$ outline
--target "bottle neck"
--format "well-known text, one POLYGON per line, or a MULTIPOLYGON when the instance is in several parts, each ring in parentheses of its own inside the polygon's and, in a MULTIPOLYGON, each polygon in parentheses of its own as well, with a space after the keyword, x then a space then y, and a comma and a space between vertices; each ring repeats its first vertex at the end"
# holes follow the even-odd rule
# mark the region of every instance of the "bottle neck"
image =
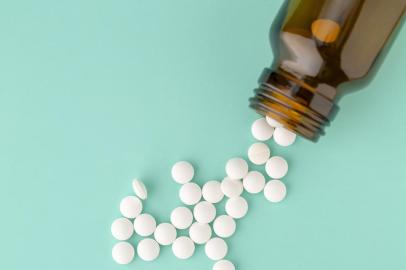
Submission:
POLYGON ((305 82, 280 69, 272 70, 266 67, 259 79, 259 87, 254 90, 255 96, 250 99, 250 107, 254 109, 262 115, 271 117, 281 123, 286 128, 312 141, 317 141, 320 136, 324 134, 324 127, 328 125, 335 115, 338 109, 334 102, 336 95, 336 89, 327 85, 322 85, 316 88, 312 87, 305 82))

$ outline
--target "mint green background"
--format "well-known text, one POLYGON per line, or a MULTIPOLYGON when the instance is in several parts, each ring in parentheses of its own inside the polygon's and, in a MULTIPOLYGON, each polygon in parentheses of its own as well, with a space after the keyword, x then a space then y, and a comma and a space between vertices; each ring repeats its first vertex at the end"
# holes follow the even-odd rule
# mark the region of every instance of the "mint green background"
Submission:
MULTIPOLYGON (((121 198, 131 193, 131 179, 141 177, 149 188, 150 196, 145 205, 146 211, 154 214, 160 222, 168 221, 170 211, 180 204, 177 194, 179 186, 170 179, 172 163, 185 158, 196 164, 197 183, 223 178, 225 161, 232 156, 245 156, 248 146, 254 141, 250 134, 250 125, 258 116, 248 108, 247 100, 263 67, 268 66, 272 58, 267 37, 269 26, 282 1, 223 1, 93 0, 89 1, 13 0, 0 3, 0 214, 0 269, 99 269, 178 269, 209 270, 213 263, 206 258, 200 246, 191 260, 176 260, 169 247, 162 248, 159 259, 149 264, 136 258, 129 266, 119 266, 112 261, 110 253, 114 240, 110 234, 111 221, 119 216, 118 205, 121 198)), ((341 110, 326 135, 316 145, 300 138, 294 146, 284 149, 271 143, 272 153, 286 156, 291 169, 285 180, 289 194, 283 203, 271 206, 262 195, 247 196, 251 209, 245 219, 238 221, 238 231, 229 241, 229 258, 235 262, 238 269, 318 270, 353 269, 406 269, 406 178, 405 174, 406 130, 405 84, 406 31, 403 27, 374 82, 364 90, 345 97, 340 104, 341 110)))

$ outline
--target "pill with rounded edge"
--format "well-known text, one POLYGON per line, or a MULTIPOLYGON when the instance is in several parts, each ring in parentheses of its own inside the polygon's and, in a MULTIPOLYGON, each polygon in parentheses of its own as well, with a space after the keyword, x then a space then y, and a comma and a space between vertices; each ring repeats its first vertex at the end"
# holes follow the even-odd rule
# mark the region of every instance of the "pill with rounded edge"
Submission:
POLYGON ((226 196, 230 198, 234 197, 238 197, 243 191, 243 185, 240 180, 232 180, 227 177, 223 179, 223 180, 221 183, 221 190, 224 194, 226 196))
POLYGON ((227 215, 221 215, 216 218, 213 224, 213 229, 217 236, 224 238, 227 238, 233 235, 236 229, 236 223, 232 217, 227 215))
POLYGON ((205 252, 209 259, 217 261, 222 259, 226 256, 228 251, 228 247, 226 243, 223 239, 216 237, 211 239, 205 244, 205 252))
POLYGON ((265 169, 267 173, 271 178, 276 179, 280 179, 286 175, 288 171, 288 165, 287 161, 283 158, 279 156, 272 156, 267 162, 265 166, 265 169))
POLYGON ((123 198, 120 203, 120 211, 123 216, 127 218, 134 218, 138 216, 142 211, 142 203, 140 199, 134 196, 128 196, 124 198, 123 198))
POLYGON ((209 223, 213 221, 216 215, 216 209, 213 204, 210 203, 206 201, 202 201, 195 205, 193 212, 196 221, 202 223, 209 223))
POLYGON ((113 237, 119 240, 125 240, 129 239, 132 235, 134 230, 132 222, 126 218, 118 218, 113 222, 111 226, 111 230, 113 237))
POLYGON ((254 194, 258 193, 262 191, 265 185, 265 178, 262 173, 261 173, 257 171, 251 171, 244 177, 243 181, 243 185, 246 191, 250 193, 254 194))
POLYGON ((160 250, 159 244, 153 239, 149 238, 145 238, 138 243, 137 249, 137 253, 140 258, 145 261, 152 261, 156 259, 159 256, 160 250))
POLYGON ((254 138, 260 141, 264 141, 268 140, 272 137, 274 130, 274 128, 270 126, 267 122, 265 118, 261 118, 254 121, 251 127, 251 131, 254 138))
POLYGON ((279 127, 275 129, 274 134, 274 140, 278 145, 286 147, 289 146, 295 142, 296 138, 296 134, 284 128, 280 127, 279 127))
POLYGON ((134 229, 137 234, 144 237, 148 236, 154 233, 154 232, 156 228, 156 222, 155 218, 151 215, 146 213, 143 213, 135 218, 134 223, 134 229))
POLYGON ((168 223, 162 223, 158 225, 154 233, 154 237, 157 242, 161 245, 171 245, 176 238, 177 234, 177 232, 175 228, 172 224, 168 223))
POLYGON ((268 116, 266 116, 266 121, 270 126, 275 128, 278 127, 282 127, 283 125, 274 119, 268 116))
POLYGON ((227 214, 232 217, 238 219, 243 217, 247 214, 248 210, 248 204, 246 200, 244 198, 240 197, 236 197, 234 198, 229 198, 226 203, 225 207, 226 211, 227 214))
POLYGON ((233 263, 227 260, 220 260, 215 263, 212 270, 235 270, 235 267, 233 263))
POLYGON ((185 161, 179 161, 173 165, 171 172, 174 181, 180 184, 184 184, 191 181, 193 179, 194 173, 194 169, 192 165, 189 162, 185 161))
POLYGON ((187 183, 183 185, 182 186, 179 191, 179 195, 180 199, 184 204, 189 205, 193 205, 199 202, 202 196, 201 189, 196 183, 187 183))
POLYGON ((275 203, 282 201, 286 196, 287 192, 285 184, 282 181, 278 180, 270 180, 266 185, 264 189, 264 194, 267 200, 268 200, 275 203))
POLYGON ((175 256, 180 259, 187 259, 191 257, 194 254, 195 248, 194 242, 188 237, 184 236, 181 236, 174 241, 172 245, 172 250, 175 256))
POLYGON ((271 152, 269 148, 266 144, 261 142, 258 142, 251 145, 248 150, 248 157, 250 161, 254 164, 259 165, 265 164, 268 159, 270 158, 271 152))
POLYGON ((135 253, 133 246, 127 242, 120 242, 116 244, 115 244, 112 250, 112 256, 115 262, 119 264, 127 264, 131 262, 133 260, 135 253))
POLYGON ((202 190, 202 195, 205 200, 211 203, 217 203, 221 201, 223 199, 224 195, 222 191, 221 190, 221 183, 217 181, 213 180, 211 181, 209 181, 204 184, 202 190))
POLYGON ((236 157, 238 158, 233 158, 227 161, 225 169, 226 171, 227 176, 232 180, 236 180, 241 179, 248 173, 248 166, 247 162, 244 159, 236 157))
POLYGON ((139 198, 143 200, 147 199, 147 194, 148 196, 147 190, 143 182, 137 179, 134 179, 132 183, 132 185, 134 192, 139 198))
POLYGON ((192 240, 197 244, 203 244, 207 242, 211 237, 212 233, 212 230, 209 224, 205 223, 194 222, 189 229, 189 235, 192 240))
POLYGON ((189 208, 185 207, 177 207, 172 211, 170 219, 172 224, 178 229, 186 229, 192 224, 193 220, 193 216, 192 212, 189 208))

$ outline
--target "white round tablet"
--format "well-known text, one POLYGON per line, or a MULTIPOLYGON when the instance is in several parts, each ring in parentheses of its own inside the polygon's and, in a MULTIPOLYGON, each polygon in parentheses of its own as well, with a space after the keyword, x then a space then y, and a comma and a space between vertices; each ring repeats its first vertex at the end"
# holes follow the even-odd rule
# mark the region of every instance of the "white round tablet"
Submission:
POLYGON ((127 264, 131 262, 133 260, 135 253, 133 246, 127 242, 120 242, 116 244, 115 244, 112 250, 112 256, 115 262, 119 264, 127 264))
POLYGON ((225 195, 230 198, 234 197, 238 197, 243 191, 243 185, 240 180, 232 180, 227 177, 223 179, 223 180, 221 183, 221 190, 224 194, 225 195))
POLYGON ((162 223, 158 225, 154 233, 154 236, 157 242, 162 245, 171 245, 176 238, 177 234, 177 232, 175 228, 172 224, 168 223, 162 223))
POLYGON ((193 215, 191 210, 186 207, 177 207, 172 211, 170 219, 171 219, 171 223, 178 229, 186 229, 192 224, 193 220, 193 215))
POLYGON ((187 259, 191 257, 194 253, 195 249, 195 247, 194 243, 189 237, 181 236, 174 241, 172 245, 172 250, 175 256, 180 259, 187 259))
POLYGON ((119 240, 125 240, 129 239, 132 235, 134 230, 133 227, 132 222, 126 218, 118 218, 113 222, 111 226, 111 230, 113 237, 119 240))
POLYGON ((205 252, 209 259, 217 261, 222 259, 226 256, 228 251, 228 247, 226 243, 223 239, 217 237, 211 239, 206 243, 205 248, 205 252))
POLYGON ((296 139, 296 134, 284 128, 280 127, 279 127, 275 129, 274 134, 274 140, 278 145, 286 147, 294 143, 296 139))
POLYGON ((192 180, 194 175, 194 169, 192 165, 189 162, 185 161, 179 161, 173 165, 171 173, 174 180, 176 182, 180 184, 184 184, 192 180))
POLYGON ((210 203, 206 201, 202 201, 195 205, 193 212, 194 216, 196 221, 202 223, 209 223, 213 221, 216 215, 216 209, 213 204, 210 203))
POLYGON ((221 190, 221 186, 220 182, 216 181, 212 180, 214 181, 209 181, 204 184, 202 190, 202 195, 205 200, 211 203, 217 203, 221 201, 223 199, 224 195, 222 191, 221 190))
POLYGON ((274 130, 274 128, 272 127, 267 123, 265 118, 262 118, 255 120, 252 125, 251 130, 251 131, 254 138, 260 141, 264 141, 268 140, 272 137, 274 130))
POLYGON ((261 173, 257 171, 252 171, 247 174, 247 175, 243 180, 243 185, 246 191, 250 193, 254 194, 258 193, 262 191, 265 185, 265 178, 262 173, 261 173))
POLYGON ((138 243, 137 249, 137 253, 140 258, 145 261, 152 261, 156 259, 159 256, 160 250, 159 244, 153 239, 149 238, 145 238, 138 243))
POLYGON ((197 222, 193 223, 189 230, 189 235, 193 242, 195 242, 197 244, 203 244, 205 243, 211 238, 212 232, 210 225, 206 223, 202 223, 197 222))
POLYGON ((274 203, 282 201, 286 196, 287 192, 285 184, 282 181, 278 180, 270 180, 266 185, 264 189, 264 194, 267 200, 274 203))
POLYGON ((236 229, 236 223, 232 217, 227 215, 221 215, 216 218, 213 224, 213 229, 217 236, 224 238, 227 238, 233 235, 236 229))
POLYGON ((233 263, 227 260, 220 260, 215 263, 212 270, 235 270, 235 267, 233 263))
POLYGON ((142 211, 142 204, 141 200, 134 196, 127 196, 121 200, 120 207, 120 211, 123 216, 127 218, 134 218, 138 216, 142 211))
POLYGON ((227 214, 232 217, 237 219, 241 218, 245 216, 248 210, 248 204, 246 200, 244 198, 240 197, 234 197, 236 198, 231 198, 227 200, 225 207, 226 211, 227 214))
POLYGON ((241 179, 248 173, 248 165, 246 161, 244 159, 240 158, 233 158, 229 160, 228 160, 225 168, 227 176, 232 180, 236 180, 241 179))
POLYGON ((189 205, 193 205, 200 201, 202 195, 201 190, 201 188, 195 183, 187 183, 183 185, 182 186, 179 191, 179 195, 180 199, 184 204, 189 205))
POLYGON ((254 164, 259 165, 265 164, 266 162, 270 157, 271 153, 269 148, 265 143, 259 142, 251 145, 248 150, 248 157, 250 161, 254 164))
POLYGON ((265 166, 265 169, 267 173, 271 178, 276 179, 280 179, 286 175, 288 171, 288 165, 287 161, 283 158, 279 156, 272 156, 267 162, 265 166))
POLYGON ((268 116, 266 116, 266 121, 270 126, 275 128, 280 127, 284 126, 283 125, 277 121, 272 118, 268 116))
POLYGON ((134 192, 139 198, 143 200, 147 199, 147 190, 143 182, 137 179, 134 179, 132 183, 132 185, 134 192))
POLYGON ((154 233, 154 232, 156 228, 156 223, 155 219, 152 215, 144 213, 135 218, 134 223, 134 229, 137 234, 144 237, 148 236, 154 233))

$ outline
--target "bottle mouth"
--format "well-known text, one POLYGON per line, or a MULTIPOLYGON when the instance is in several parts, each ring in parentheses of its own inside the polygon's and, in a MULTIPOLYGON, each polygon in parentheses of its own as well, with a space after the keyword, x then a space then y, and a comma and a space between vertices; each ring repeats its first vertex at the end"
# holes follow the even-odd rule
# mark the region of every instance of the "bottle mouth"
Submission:
POLYGON ((255 96, 250 99, 250 107, 257 111, 259 114, 270 117, 281 123, 287 129, 312 141, 316 142, 320 136, 325 134, 324 129, 330 122, 338 110, 338 108, 332 101, 313 90, 305 87, 291 80, 285 76, 269 69, 265 69, 259 80, 259 87, 254 90, 255 96))

